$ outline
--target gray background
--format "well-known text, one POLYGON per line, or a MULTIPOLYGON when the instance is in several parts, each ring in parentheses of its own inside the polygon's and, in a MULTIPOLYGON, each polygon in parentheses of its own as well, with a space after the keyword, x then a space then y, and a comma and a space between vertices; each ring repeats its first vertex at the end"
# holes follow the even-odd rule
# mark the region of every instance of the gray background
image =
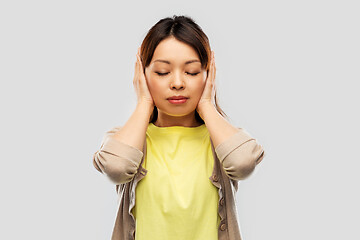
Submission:
POLYGON ((360 239, 360 235, 356 228, 359 224, 358 172, 359 168, 359 88, 355 81, 359 81, 360 52, 359 45, 359 5, 354 1, 225 1, 140 1, 59 1, 0 1, 1 150, 1 224, 0 239, 85 239, 89 240, 110 239, 117 209, 117 197, 114 186, 92 166, 92 154, 99 149, 104 132, 111 127, 125 123, 135 108, 136 96, 132 83, 136 51, 148 29, 163 17, 185 14, 194 18, 208 36, 216 57, 219 104, 229 116, 233 125, 243 127, 263 145, 267 155, 252 175, 241 183, 237 197, 241 231, 244 240, 360 239))

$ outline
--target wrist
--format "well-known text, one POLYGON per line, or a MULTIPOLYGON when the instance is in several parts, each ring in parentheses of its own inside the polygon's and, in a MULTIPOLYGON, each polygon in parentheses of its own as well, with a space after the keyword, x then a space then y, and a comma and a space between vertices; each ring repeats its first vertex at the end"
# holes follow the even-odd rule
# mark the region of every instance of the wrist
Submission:
POLYGON ((201 118, 205 121, 206 116, 209 114, 206 114, 210 111, 214 110, 214 109, 216 110, 215 106, 210 102, 205 102, 201 104, 198 107, 198 112, 201 118))
POLYGON ((137 104, 136 108, 143 112, 144 112, 148 113, 149 117, 152 113, 154 108, 154 105, 149 102, 143 101, 139 101, 137 104))

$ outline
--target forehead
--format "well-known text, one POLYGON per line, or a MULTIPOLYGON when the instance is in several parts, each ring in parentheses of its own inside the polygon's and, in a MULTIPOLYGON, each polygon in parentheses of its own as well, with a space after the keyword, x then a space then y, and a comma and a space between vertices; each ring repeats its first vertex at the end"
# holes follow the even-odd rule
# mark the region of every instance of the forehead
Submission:
POLYGON ((191 46, 172 37, 163 40, 159 43, 155 50, 152 58, 151 63, 158 64, 169 64, 171 65, 184 64, 188 61, 188 64, 200 64, 200 60, 197 53, 191 46), (166 60, 165 61, 160 60, 166 60))

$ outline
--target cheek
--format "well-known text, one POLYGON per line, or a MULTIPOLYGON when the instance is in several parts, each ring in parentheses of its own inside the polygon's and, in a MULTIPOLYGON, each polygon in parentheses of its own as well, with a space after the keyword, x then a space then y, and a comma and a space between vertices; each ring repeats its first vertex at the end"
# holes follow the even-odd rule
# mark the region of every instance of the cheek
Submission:
POLYGON ((199 86, 201 87, 199 88, 204 88, 206 83, 207 76, 206 72, 207 71, 203 72, 204 73, 200 75, 198 81, 197 81, 199 86))
POLYGON ((157 78, 150 75, 150 76, 145 77, 147 78, 148 87, 151 94, 154 99, 160 98, 162 97, 162 93, 164 93, 164 84, 160 83, 162 82, 157 79, 157 78))
POLYGON ((206 84, 207 74, 205 70, 199 77, 198 82, 198 87, 202 89, 200 90, 203 90, 206 84))
POLYGON ((205 86, 205 79, 200 79, 202 78, 198 79, 191 84, 191 86, 192 92, 194 97, 199 98, 201 96, 205 86))
POLYGON ((147 82, 148 87, 150 91, 153 91, 153 89, 156 89, 156 85, 155 87, 156 82, 152 76, 147 72, 146 70, 145 75, 147 82))

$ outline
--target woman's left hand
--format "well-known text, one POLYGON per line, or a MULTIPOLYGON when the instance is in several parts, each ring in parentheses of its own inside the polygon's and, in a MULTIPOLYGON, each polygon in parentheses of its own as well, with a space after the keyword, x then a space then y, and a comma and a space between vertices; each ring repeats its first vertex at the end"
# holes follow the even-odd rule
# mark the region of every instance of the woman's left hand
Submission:
POLYGON ((205 86, 201 97, 196 108, 197 112, 201 115, 202 111, 202 107, 208 104, 215 106, 215 89, 216 91, 215 84, 216 68, 214 58, 214 51, 212 51, 211 54, 210 65, 208 74, 206 80, 205 86))

